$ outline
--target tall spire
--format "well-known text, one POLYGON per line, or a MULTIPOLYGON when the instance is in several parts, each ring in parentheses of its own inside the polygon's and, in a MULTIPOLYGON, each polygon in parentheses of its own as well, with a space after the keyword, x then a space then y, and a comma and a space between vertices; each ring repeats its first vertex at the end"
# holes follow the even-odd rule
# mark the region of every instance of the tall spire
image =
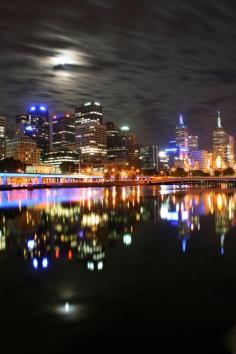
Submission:
POLYGON ((222 128, 221 123, 221 112, 219 111, 217 111, 217 126, 218 128, 222 128))
POLYGON ((184 124, 183 119, 182 113, 181 115, 180 113, 179 120, 179 124, 180 126, 184 124))

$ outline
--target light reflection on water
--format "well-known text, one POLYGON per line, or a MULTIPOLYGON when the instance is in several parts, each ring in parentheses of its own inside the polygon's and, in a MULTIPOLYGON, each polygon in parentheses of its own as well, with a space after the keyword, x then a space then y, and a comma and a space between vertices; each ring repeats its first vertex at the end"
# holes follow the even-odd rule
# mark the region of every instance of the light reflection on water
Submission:
POLYGON ((65 189, 25 190, 4 191, 0 193, 0 253, 7 253, 14 248, 27 261, 35 271, 46 270, 54 263, 64 258, 69 262, 77 260, 84 264, 88 271, 103 271, 109 246, 112 243, 120 243, 125 247, 131 247, 139 224, 165 222, 178 232, 178 247, 182 253, 188 252, 188 245, 193 233, 201 233, 201 222, 205 216, 211 216, 214 220, 214 231, 219 237, 219 254, 223 256, 225 252, 224 246, 228 231, 236 224, 236 193, 231 191, 200 191, 188 190, 188 192, 170 192, 160 193, 156 187, 146 187, 142 188, 138 187, 65 189))

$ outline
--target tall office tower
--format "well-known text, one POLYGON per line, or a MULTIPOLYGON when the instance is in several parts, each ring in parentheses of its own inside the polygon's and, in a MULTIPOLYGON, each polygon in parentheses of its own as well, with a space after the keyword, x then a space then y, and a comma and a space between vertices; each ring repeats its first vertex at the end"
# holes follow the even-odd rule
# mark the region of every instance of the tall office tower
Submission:
POLYGON ((140 167, 143 171, 148 172, 148 171, 153 172, 157 172, 158 170, 158 147, 155 145, 147 145, 145 146, 141 146, 140 149, 140 158, 139 156, 140 162, 140 167))
POLYGON ((58 114, 53 116, 52 121, 52 146, 53 150, 58 149, 56 150, 63 148, 61 147, 66 147, 71 144, 74 144, 76 139, 75 138, 75 121, 74 116, 66 113, 67 114, 58 114))
POLYGON ((179 119, 179 123, 177 127, 176 125, 176 135, 175 133, 176 139, 176 144, 179 149, 179 157, 180 161, 186 160, 188 157, 188 130, 183 120, 183 116, 181 115, 180 115, 179 119))
POLYGON ((92 101, 84 104, 75 109, 75 122, 76 126, 83 124, 89 123, 95 123, 102 124, 102 106, 97 102, 92 101))
POLYGON ((196 136, 190 135, 188 138, 188 147, 190 154, 193 150, 194 151, 198 150, 198 136, 196 136))
POLYGON ((79 154, 76 150, 75 141, 76 143, 75 124, 75 119, 73 115, 66 113, 61 114, 53 115, 52 120, 51 130, 52 140, 52 147, 46 155, 44 162, 50 165, 61 165, 66 163, 69 164, 75 164, 79 163, 79 154))
POLYGON ((88 102, 75 109, 75 122, 76 140, 78 148, 81 158, 81 162, 88 163, 101 164, 103 161, 107 154, 107 134, 106 127, 103 123, 102 116, 102 106, 97 102, 88 102))
POLYGON ((28 123, 25 127, 25 135, 30 137, 34 139, 37 143, 37 147, 41 149, 41 156, 42 160, 44 160, 46 156, 46 154, 49 150, 50 144, 50 119, 48 109, 45 105, 36 105, 30 107, 28 113, 28 123))
POLYGON ((6 130, 6 118, 2 116, 0 116, 0 160, 3 159, 4 159, 5 155, 5 146, 6 130))
POLYGON ((121 135, 120 131, 115 124, 116 123, 111 122, 107 122, 106 124, 107 136, 107 160, 110 162, 115 162, 122 159, 122 152, 121 135))
POLYGON ((223 168, 229 165, 228 160, 228 149, 229 139, 227 134, 222 127, 221 122, 221 118, 220 111, 218 111, 217 122, 217 127, 213 132, 213 166, 216 168, 223 168))
POLYGON ((139 146, 137 143, 136 135, 132 132, 128 126, 122 126, 120 130, 121 136, 121 143, 122 159, 127 162, 130 166, 138 167, 139 165, 139 146))
POLYGON ((235 166, 235 140, 233 136, 228 136, 228 141, 227 158, 228 166, 232 168, 236 167, 235 166))

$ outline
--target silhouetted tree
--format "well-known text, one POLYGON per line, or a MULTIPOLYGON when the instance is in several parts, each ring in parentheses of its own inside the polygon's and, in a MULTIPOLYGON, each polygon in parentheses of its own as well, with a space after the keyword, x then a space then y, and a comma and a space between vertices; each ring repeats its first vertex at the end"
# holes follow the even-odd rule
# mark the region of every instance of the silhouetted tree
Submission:
POLYGON ((2 160, 0 160, 0 172, 18 172, 19 170, 24 172, 26 167, 25 163, 19 160, 15 160, 12 156, 11 158, 6 158, 2 160))
POLYGON ((172 176, 179 177, 183 177, 187 175, 187 174, 183 168, 179 167, 177 167, 175 171, 172 172, 172 176))
POLYGON ((223 171, 223 175, 226 176, 232 176, 236 173, 234 173, 234 169, 230 167, 227 168, 223 171))

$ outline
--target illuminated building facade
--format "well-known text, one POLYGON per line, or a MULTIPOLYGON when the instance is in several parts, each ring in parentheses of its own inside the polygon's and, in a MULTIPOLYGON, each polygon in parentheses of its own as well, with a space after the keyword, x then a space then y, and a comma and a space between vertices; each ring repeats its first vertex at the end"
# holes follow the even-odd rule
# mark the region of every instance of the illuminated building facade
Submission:
POLYGON ((15 119, 15 136, 17 136, 17 137, 25 135, 25 133, 27 125, 29 125, 29 115, 27 114, 18 114, 15 119))
POLYGON ((188 138, 188 145, 189 153, 191 154, 192 151, 194 151, 198 150, 198 136, 190 135, 188 138))
POLYGON ((114 122, 106 122, 107 138, 107 160, 110 162, 118 162, 116 161, 122 159, 122 142, 120 130, 117 127, 114 122))
POLYGON ((158 147, 154 145, 147 145, 145 146, 141 146, 140 149, 139 160, 140 158, 140 168, 144 171, 157 172, 158 170, 158 147))
POLYGON ((50 151, 49 154, 48 152, 44 161, 46 164, 53 165, 61 165, 66 163, 68 164, 70 163, 75 165, 78 164, 80 157, 79 152, 68 149, 66 147, 59 149, 50 151))
POLYGON ((2 116, 0 116, 0 160, 3 159, 4 159, 5 155, 5 147, 6 131, 6 118, 2 116))
POLYGON ((229 136, 228 138, 228 142, 227 157, 228 166, 232 168, 236 167, 235 166, 235 140, 233 136, 229 136))
POLYGON ((229 151, 228 147, 229 143, 229 138, 227 134, 224 130, 221 124, 221 118, 220 113, 218 110, 217 124, 217 128, 214 130, 213 135, 213 158, 214 164, 213 164, 215 168, 224 168, 228 166, 229 164, 228 159, 229 161, 228 151, 229 151))
POLYGON ((202 170, 206 172, 211 168, 211 163, 209 157, 209 153, 205 150, 193 150, 191 153, 191 167, 196 170, 202 170))
POLYGON ((139 146, 137 143, 136 135, 132 131, 131 132, 129 127, 125 125, 120 128, 121 138, 121 144, 122 158, 127 164, 131 166, 138 167, 139 165, 139 146))
POLYGON ((66 113, 61 115, 59 114, 53 116, 52 123, 52 148, 55 149, 60 149, 67 146, 69 145, 67 144, 71 144, 75 143, 75 121, 74 116, 66 113))
POLYGON ((40 159, 41 151, 37 146, 36 141, 29 138, 29 137, 24 136, 22 137, 18 137, 14 139, 8 140, 7 139, 6 148, 6 158, 10 158, 12 157, 16 160, 20 160, 20 161, 25 163, 26 164, 38 164, 40 163, 40 159))
POLYGON ((187 159, 188 157, 188 130, 183 120, 183 116, 181 114, 179 118, 179 123, 176 127, 175 138, 176 136, 176 144, 179 149, 179 158, 181 161, 187 159))
POLYGON ((29 108, 28 115, 29 119, 28 124, 25 129, 25 135, 32 137, 36 141, 37 147, 41 149, 41 156, 42 160, 44 160, 47 152, 49 151, 50 143, 50 121, 48 109, 45 105, 34 105, 36 106, 32 106, 29 108))
POLYGON ((107 132, 106 127, 103 123, 102 116, 102 106, 97 102, 89 102, 75 109, 75 121, 76 141, 78 149, 80 153, 81 158, 81 162, 98 163, 103 161, 107 154, 107 132))
POLYGON ((27 136, 30 138, 35 140, 38 148, 41 150, 41 160, 45 160, 46 154, 49 150, 50 144, 50 119, 48 109, 45 105, 32 105, 29 109, 27 114, 21 114, 17 115, 15 120, 16 126, 15 132, 17 137, 23 136, 27 136))

